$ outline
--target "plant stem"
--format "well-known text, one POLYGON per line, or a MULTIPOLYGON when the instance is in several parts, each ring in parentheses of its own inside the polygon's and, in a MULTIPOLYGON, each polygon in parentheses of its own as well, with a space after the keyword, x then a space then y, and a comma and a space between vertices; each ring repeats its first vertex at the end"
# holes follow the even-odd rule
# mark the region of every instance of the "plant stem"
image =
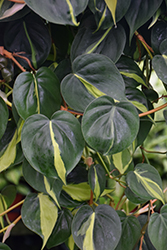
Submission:
POLYGON ((156 108, 143 113, 140 113, 139 116, 140 117, 146 116, 156 112, 163 109, 163 108, 167 107, 167 103, 164 104, 156 108))
POLYGON ((19 202, 8 209, 0 214, 0 216, 2 216, 14 209, 24 203, 25 200, 23 200, 19 202))
MULTIPOLYGON (((21 214, 19 217, 18 216, 14 222, 12 222, 12 224, 16 225, 19 220, 21 219, 21 214)), ((1 233, 7 230, 8 228, 11 224, 9 225, 4 228, 0 230, 0 234, 1 233)))
POLYGON ((110 173, 107 167, 100 154, 97 152, 97 154, 99 158, 105 169, 108 175, 109 177, 110 175, 110 173))

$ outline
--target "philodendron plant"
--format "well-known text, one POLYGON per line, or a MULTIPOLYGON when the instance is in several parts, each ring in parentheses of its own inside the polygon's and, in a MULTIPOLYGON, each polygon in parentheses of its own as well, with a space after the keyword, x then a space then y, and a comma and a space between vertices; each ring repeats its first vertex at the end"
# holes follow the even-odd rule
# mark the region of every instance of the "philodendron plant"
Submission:
POLYGON ((4 232, 0 250, 11 250, 6 241, 12 228, 22 219, 23 224, 42 238, 43 242, 37 249, 51 248, 65 243, 68 250, 123 250, 149 249, 165 250, 167 243, 167 206, 164 194, 166 189, 160 173, 154 165, 149 162, 146 153, 152 153, 155 160, 159 151, 148 151, 144 146, 145 140, 149 140, 150 130, 158 124, 154 117, 156 110, 162 113, 164 128, 167 120, 166 102, 159 104, 162 95, 155 91, 150 79, 154 70, 164 90, 163 95, 165 101, 167 85, 167 0, 37 0, 14 1, 0 0, 0 187, 1 191, 0 198, 0 233, 4 232), (10 207, 19 189, 20 181, 26 185, 24 191, 25 199, 10 207), (21 214, 13 221, 9 220, 7 213, 21 204, 21 214), (141 149, 140 157, 135 159, 135 153, 141 149))

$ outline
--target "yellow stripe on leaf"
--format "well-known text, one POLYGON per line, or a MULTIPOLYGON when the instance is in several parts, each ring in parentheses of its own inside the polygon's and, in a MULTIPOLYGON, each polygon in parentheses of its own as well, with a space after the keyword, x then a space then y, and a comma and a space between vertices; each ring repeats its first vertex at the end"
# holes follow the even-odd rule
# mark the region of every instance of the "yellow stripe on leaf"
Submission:
POLYGON ((60 205, 55 194, 51 188, 50 189, 50 185, 46 177, 44 175, 44 182, 47 193, 51 196, 56 203, 59 208, 61 209, 60 205))
POLYGON ((144 172, 137 173, 139 172, 135 171, 133 172, 135 173, 139 183, 141 182, 141 183, 150 196, 151 196, 158 199, 162 201, 163 204, 165 204, 164 200, 163 199, 163 194, 162 190, 158 184, 150 179, 146 177, 141 176, 140 174, 142 173, 144 172))
POLYGON ((124 72, 120 71, 121 74, 126 76, 127 77, 131 78, 138 82, 138 83, 142 84, 146 87, 148 88, 148 87, 144 81, 141 77, 134 73, 132 73, 124 72))
POLYGON ((66 169, 63 161, 61 157, 60 152, 59 146, 55 140, 54 134, 52 126, 52 122, 50 120, 49 128, 50 126, 50 134, 52 143, 54 150, 54 165, 56 170, 58 174, 58 175, 63 182, 65 185, 66 183, 66 169))
POLYGON ((75 23, 73 24, 77 26, 80 24, 78 23, 77 23, 74 13, 73 7, 70 1, 71 0, 66 0, 68 6, 70 11, 70 15, 73 23, 75 23))
POLYGON ((73 75, 76 76, 83 84, 89 92, 90 94, 96 98, 98 98, 98 97, 106 95, 106 94, 101 91, 94 86, 90 83, 84 79, 80 76, 76 74, 73 75))
POLYGON ((95 212, 91 215, 90 222, 90 223, 85 235, 83 243, 83 250, 95 250, 93 240, 93 233, 95 218, 95 212))
POLYGON ((34 74, 35 73, 32 73, 34 82, 34 88, 35 94, 37 101, 37 110, 36 110, 39 115, 40 113, 40 102, 39 98, 38 87, 37 80, 34 74))
POLYGON ((100 188, 98 178, 97 172, 95 167, 94 166, 95 180, 95 184, 94 191, 93 191, 95 195, 96 199, 94 200, 97 201, 97 200, 100 195, 100 188))

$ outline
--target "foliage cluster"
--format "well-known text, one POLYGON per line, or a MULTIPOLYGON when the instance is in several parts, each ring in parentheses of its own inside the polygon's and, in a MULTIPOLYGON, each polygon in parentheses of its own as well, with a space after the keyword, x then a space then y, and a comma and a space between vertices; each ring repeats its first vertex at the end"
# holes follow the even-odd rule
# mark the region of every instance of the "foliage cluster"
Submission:
MULTIPOLYGON (((162 124, 165 128, 167 119, 166 102, 159 104, 161 99, 165 100, 167 85, 167 0, 161 0, 40 0, 17 1, 1 0, 0 5, 0 159, 0 215, 1 233, 4 232, 3 241, 0 245, 0 249, 6 250, 10 249, 5 242, 11 230, 21 218, 25 226, 40 236, 43 241, 41 248, 50 248, 65 243, 69 250, 108 250, 165 249, 167 244, 167 200, 164 195, 166 188, 162 179, 162 171, 148 159, 147 153, 152 153, 154 161, 159 153, 159 147, 154 151, 146 150, 145 141, 149 140, 151 128, 162 124), (154 70, 165 90, 161 96, 151 84, 150 78, 154 70), (9 220, 7 212, 22 204, 21 215, 14 221, 9 220), (25 199, 10 207, 18 192, 24 193, 25 199), (154 114, 157 110, 162 113, 162 121, 157 121, 154 114), (140 149, 140 157, 136 158, 135 153, 140 149)), ((162 131, 156 134, 157 143, 162 131)))

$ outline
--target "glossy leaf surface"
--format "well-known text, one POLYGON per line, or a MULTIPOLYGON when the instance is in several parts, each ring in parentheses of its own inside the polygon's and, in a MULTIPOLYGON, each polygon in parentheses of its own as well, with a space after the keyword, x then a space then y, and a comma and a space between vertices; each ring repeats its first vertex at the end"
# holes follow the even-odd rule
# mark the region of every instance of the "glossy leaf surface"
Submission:
POLYGON ((120 240, 116 248, 114 249, 119 250, 125 249, 126 250, 133 249, 133 248, 135 244, 139 238, 141 233, 141 229, 140 224, 136 217, 132 216, 126 216, 126 214, 124 212, 120 211, 118 211, 118 214, 120 218, 122 225, 122 235, 120 240))
POLYGON ((103 55, 93 53, 93 54, 82 55, 77 57, 72 63, 72 67, 73 73, 68 75, 62 80, 61 85, 61 90, 63 97, 69 106, 78 111, 83 111, 92 100, 96 98, 107 94, 108 95, 117 100, 126 100, 124 92, 125 89, 124 82, 118 70, 114 64, 110 59, 103 55), (73 96, 73 98, 70 97, 73 96))
POLYGON ((66 182, 65 178, 67 174, 74 168, 79 161, 84 147, 84 141, 82 136, 81 131, 80 125, 76 118, 71 114, 65 111, 59 111, 54 113, 50 121, 46 116, 37 114, 32 116, 27 119, 24 125, 22 132, 22 146, 23 152, 25 156, 33 168, 47 177, 60 178, 65 184, 66 182))
POLYGON ((151 44, 153 49, 155 53, 156 54, 160 54, 160 45, 163 40, 167 38, 167 23, 165 22, 159 21, 161 22, 157 22, 153 27, 151 33, 151 44))
POLYGON ((63 210, 61 210, 58 214, 58 218, 54 228, 50 237, 48 240, 47 245, 48 248, 52 248, 53 247, 61 244, 67 240, 70 237, 71 233, 71 225, 73 217, 71 212, 69 210, 65 209, 63 210))
POLYGON ((48 21, 53 23, 64 24, 77 25, 80 23, 77 23, 76 16, 80 14, 86 7, 88 3, 88 0, 79 0, 81 1, 75 0, 48 0, 47 2, 44 0, 36 1, 26 0, 27 5, 35 12, 48 21))
POLYGON ((22 207, 21 212, 23 223, 31 230, 37 234, 43 239, 43 243, 42 248, 43 249, 46 244, 47 241, 51 234, 58 217, 58 210, 55 204, 50 200, 48 196, 41 193, 37 194, 29 194, 26 198, 22 207))
MULTIPOLYGON (((13 53, 13 52, 17 53, 22 52, 20 53, 24 52, 23 56, 28 58, 35 69, 37 69, 46 59, 47 58, 50 51, 51 45, 51 40, 50 35, 48 29, 41 18, 37 15, 35 13, 31 13, 20 19, 7 23, 4 36, 4 41, 6 49, 13 53)), ((27 61, 23 59, 18 57, 17 59, 21 64, 23 66, 27 69, 29 69, 29 65, 27 61)))
POLYGON ((71 51, 71 58, 72 62, 78 55, 84 54, 97 53, 105 55, 115 62, 119 59, 124 49, 125 45, 125 32, 123 27, 119 24, 118 24, 116 28, 114 27, 110 27, 106 30, 99 30, 95 33, 96 26, 95 28, 94 20, 92 16, 88 17, 86 15, 85 19, 82 24, 78 31, 78 32, 72 44, 71 51))
POLYGON ((162 250, 166 247, 167 241, 166 232, 167 234, 167 205, 165 205, 161 208, 160 213, 161 214, 156 213, 152 214, 150 218, 150 220, 148 226, 148 232, 150 239, 154 246, 157 250, 162 250))
POLYGON ((106 172, 104 168, 99 164, 94 165, 96 166, 92 165, 89 169, 88 178, 89 184, 95 196, 96 200, 97 200, 103 191, 104 191, 106 183, 106 172))
POLYGON ((153 63, 153 67, 156 73, 160 79, 161 80, 166 84, 167 84, 167 78, 166 74, 167 66, 167 55, 158 55, 154 56, 152 63, 153 63))
POLYGON ((135 31, 142 26, 145 22, 149 20, 150 18, 156 11, 159 7, 162 1, 163 0, 144 0, 146 1, 140 0, 134 0, 133 2, 132 0, 129 8, 125 16, 130 28, 130 41, 135 31))
POLYGON ((120 220, 117 214, 112 207, 111 207, 107 205, 100 205, 96 208, 94 212, 90 206, 86 205, 81 207, 74 217, 72 224, 72 232, 75 243, 83 250, 99 250, 103 249, 106 250, 111 249, 115 249, 121 235, 121 225, 120 220))
POLYGON ((110 96, 104 96, 97 99, 90 103, 90 105, 86 109, 82 121, 82 129, 84 137, 87 143, 95 150, 101 153, 106 154, 112 154, 120 152, 126 148, 132 143, 136 136, 138 131, 139 125, 138 115, 136 110, 134 106, 130 103, 126 101, 127 102, 115 102, 110 96))
POLYGON ((13 93, 13 97, 15 106, 20 116, 25 120, 30 116, 34 114, 43 114, 50 118, 52 114, 56 111, 60 109, 61 103, 60 89, 60 85, 59 81, 54 73, 49 69, 45 67, 41 67, 36 73, 24 72, 19 75, 16 79, 14 86, 13 93))
POLYGON ((156 198, 162 201, 163 204, 164 202, 164 197, 162 189, 162 181, 158 172, 154 167, 145 163, 141 163, 143 164, 137 164, 134 171, 130 171, 127 175, 127 183, 131 190, 138 196, 144 199, 149 199, 156 198))
MULTIPOLYGON (((100 29, 106 29, 113 26, 115 21, 116 23, 124 16, 128 9, 130 4, 130 0, 127 0, 126 2, 122 0, 117 0, 117 3, 115 13, 115 18, 113 18, 113 16, 111 13, 111 12, 107 6, 106 2, 103 0, 96 1, 92 0, 89 1, 89 6, 90 10, 94 13, 94 15, 96 22, 97 26, 97 30, 100 29)), ((114 5, 116 1, 115 0, 110 3, 111 2, 107 0, 107 3, 112 4, 114 5)))

